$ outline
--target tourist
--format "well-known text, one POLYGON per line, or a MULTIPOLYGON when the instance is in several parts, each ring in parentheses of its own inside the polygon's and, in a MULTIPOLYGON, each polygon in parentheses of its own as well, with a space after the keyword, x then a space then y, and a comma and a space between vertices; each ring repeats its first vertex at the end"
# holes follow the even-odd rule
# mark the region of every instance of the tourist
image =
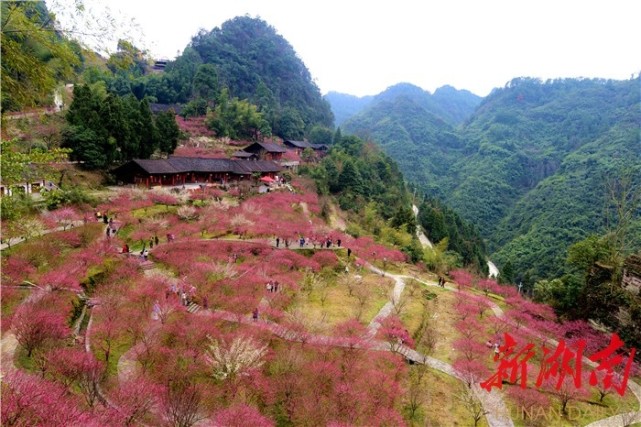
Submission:
POLYGON ((159 243, 159 239, 157 235, 154 236, 154 241, 156 245, 156 247, 159 243))
POLYGON ((276 245, 277 249, 279 247, 280 239, 278 236, 276 239, 276 245))
POLYGON ((272 286, 273 286, 271 281, 269 281, 266 285, 267 292, 271 293, 272 291, 272 286))
POLYGON ((352 252, 351 248, 348 248, 347 251, 347 256, 349 260, 350 257, 352 252))
POLYGON ((341 245, 341 241, 342 243, 341 239, 338 239, 337 241, 337 245, 340 249, 341 245))
POLYGON ((258 319, 259 314, 258 313, 258 308, 255 308, 252 313, 252 317, 254 321, 257 321, 258 319))

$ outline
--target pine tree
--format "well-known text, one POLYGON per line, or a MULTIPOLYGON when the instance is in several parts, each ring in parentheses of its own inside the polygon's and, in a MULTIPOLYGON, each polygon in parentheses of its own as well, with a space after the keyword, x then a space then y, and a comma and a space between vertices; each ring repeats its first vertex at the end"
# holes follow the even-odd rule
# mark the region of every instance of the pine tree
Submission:
POLYGON ((140 141, 139 156, 142 158, 148 158, 153 154, 157 147, 157 142, 158 138, 156 134, 156 129, 153 120, 152 114, 147 99, 143 99, 140 103, 139 107, 140 115, 140 125, 139 129, 140 137, 140 141))
POLYGON ((156 114, 155 123, 157 131, 157 145, 160 151, 166 153, 171 154, 177 147, 180 131, 175 119, 175 115, 173 111, 167 111, 156 114))

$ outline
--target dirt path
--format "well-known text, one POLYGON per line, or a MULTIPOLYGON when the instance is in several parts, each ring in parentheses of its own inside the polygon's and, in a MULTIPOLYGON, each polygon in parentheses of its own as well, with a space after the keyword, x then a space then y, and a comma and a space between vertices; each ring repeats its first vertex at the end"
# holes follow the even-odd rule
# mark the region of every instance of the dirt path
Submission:
MULTIPOLYGON (((59 231, 63 231, 71 229, 85 224, 80 220, 75 222, 70 226, 65 227, 61 226, 53 229, 44 230, 40 236, 34 236, 34 238, 41 237, 43 235, 59 231)), ((22 243, 29 240, 23 237, 17 237, 15 238, 11 238, 8 243, 4 243, 0 244, 0 251, 4 250, 15 245, 22 243)))
POLYGON ((433 244, 432 243, 427 237, 424 233, 421 226, 418 223, 418 216, 419 210, 417 206, 416 205, 412 205, 412 210, 414 214, 417 221, 417 226, 416 233, 420 243, 425 247, 433 248, 433 244))

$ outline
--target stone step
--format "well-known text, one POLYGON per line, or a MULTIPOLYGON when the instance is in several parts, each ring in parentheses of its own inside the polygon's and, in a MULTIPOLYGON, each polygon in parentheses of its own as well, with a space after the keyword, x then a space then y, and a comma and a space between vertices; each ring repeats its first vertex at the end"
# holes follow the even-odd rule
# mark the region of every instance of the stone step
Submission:
POLYGON ((194 313, 198 312, 201 308, 198 304, 192 303, 188 306, 187 311, 190 313, 194 313))

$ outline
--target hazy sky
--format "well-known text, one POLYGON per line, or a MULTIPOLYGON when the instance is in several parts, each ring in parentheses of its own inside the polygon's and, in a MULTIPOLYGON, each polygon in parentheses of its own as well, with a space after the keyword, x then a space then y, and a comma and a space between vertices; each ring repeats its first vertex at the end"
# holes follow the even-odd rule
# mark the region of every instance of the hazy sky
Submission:
MULTIPOLYGON (((146 42, 137 44, 147 48, 156 57, 174 58, 201 28, 209 30, 236 16, 245 15, 262 18, 290 43, 308 68, 322 92, 337 91, 360 96, 376 94, 396 83, 409 82, 431 92, 445 83, 483 96, 515 77, 523 76, 544 78, 567 77, 595 77, 627 79, 641 71, 638 2, 634 0, 450 0, 430 1, 326 0, 322 1, 248 0, 185 0, 168 2, 139 0, 109 0, 108 4, 114 14, 122 13, 134 19, 143 31, 146 42)), ((89 3, 104 4, 96 0, 85 0, 89 3)))

